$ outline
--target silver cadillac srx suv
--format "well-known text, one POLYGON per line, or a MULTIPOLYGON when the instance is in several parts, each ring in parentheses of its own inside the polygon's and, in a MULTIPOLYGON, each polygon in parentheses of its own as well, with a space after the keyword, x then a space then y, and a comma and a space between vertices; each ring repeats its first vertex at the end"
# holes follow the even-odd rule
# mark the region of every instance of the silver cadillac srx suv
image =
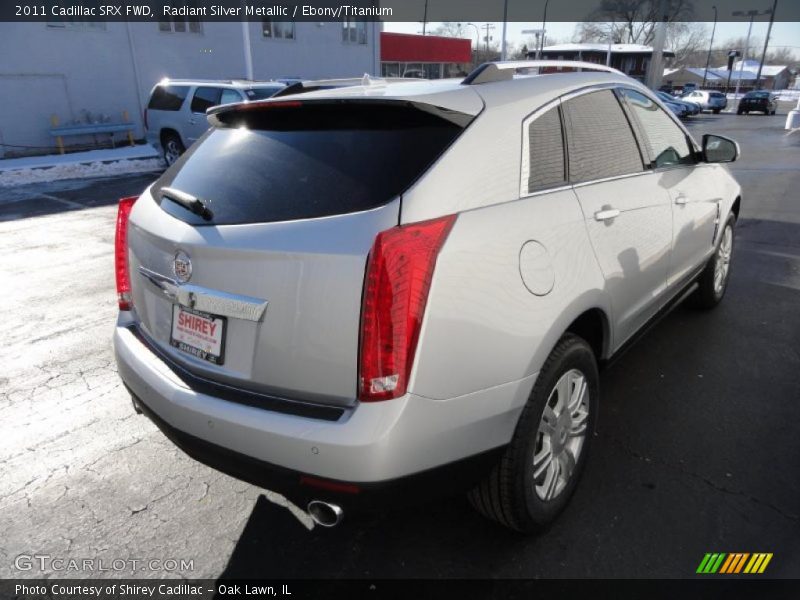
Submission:
POLYGON ((598 368, 671 306, 688 297, 699 307, 712 308, 726 292, 741 189, 722 163, 736 160, 738 148, 734 141, 706 134, 699 145, 650 90, 610 68, 572 61, 484 64, 463 80, 369 84, 209 109, 210 130, 139 197, 120 201, 115 256, 120 313, 113 340, 120 375, 132 394, 135 410, 146 413, 176 444, 198 460, 247 481, 278 491, 305 507, 319 525, 336 525, 344 511, 463 490, 479 512, 515 530, 533 532, 553 520, 571 496, 590 450, 600 394, 598 368))

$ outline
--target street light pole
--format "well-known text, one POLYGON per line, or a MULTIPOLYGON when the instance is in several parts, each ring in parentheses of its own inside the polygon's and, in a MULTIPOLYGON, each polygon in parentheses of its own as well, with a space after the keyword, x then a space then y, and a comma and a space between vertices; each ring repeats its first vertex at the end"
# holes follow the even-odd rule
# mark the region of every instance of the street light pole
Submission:
POLYGON ((547 15, 547 11, 549 0, 545 0, 543 15, 542 25, 541 32, 541 41, 539 46, 537 49, 536 59, 539 60, 543 51, 545 40, 545 32, 547 15))
POLYGON ((715 32, 717 21, 717 6, 712 6, 715 15, 710 44, 709 45, 709 50, 707 56, 707 60, 706 64, 702 83, 700 88, 704 88, 706 83, 707 74, 709 67, 713 44, 715 32))
POLYGON ((465 24, 465 25, 474 27, 476 32, 476 37, 475 56, 474 65, 477 66, 478 59, 478 55, 480 40, 480 32, 478 26, 475 24, 470 22, 465 24))
POLYGON ((428 9, 428 0, 425 0, 424 7, 423 21, 422 28, 422 35, 425 36, 426 34, 427 15, 428 9))
POLYGON ((741 83, 741 79, 744 69, 745 62, 747 58, 747 54, 749 49, 749 44, 754 18, 761 12, 757 10, 750 10, 748 11, 735 11, 731 14, 734 16, 749 16, 750 18, 748 30, 745 45, 741 59, 734 96, 738 107, 738 99, 741 83))

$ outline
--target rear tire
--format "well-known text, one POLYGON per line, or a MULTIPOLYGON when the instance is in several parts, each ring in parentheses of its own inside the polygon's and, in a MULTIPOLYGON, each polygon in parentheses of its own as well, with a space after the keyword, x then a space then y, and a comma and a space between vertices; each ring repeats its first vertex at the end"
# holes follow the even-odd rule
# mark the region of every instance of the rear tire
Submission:
POLYGON ((719 114, 721 110, 721 109, 713 109, 713 114, 719 114))
POLYGON ((599 376, 594 354, 587 341, 568 332, 561 339, 545 362, 521 415, 511 442, 500 460, 486 479, 468 493, 468 498, 473 507, 483 515, 511 529, 525 533, 537 532, 552 523, 568 502, 578 482, 590 449, 599 403, 599 376))
POLYGON ((176 162, 185 151, 185 148, 179 136, 173 132, 167 132, 162 135, 162 143, 164 159, 168 166, 170 166, 176 162))
POLYGON ((724 296, 730 275, 730 267, 733 250, 735 219, 734 215, 730 215, 722 231, 720 241, 714 254, 709 260, 698 281, 699 287, 692 296, 692 305, 702 309, 711 309, 718 305, 724 296))

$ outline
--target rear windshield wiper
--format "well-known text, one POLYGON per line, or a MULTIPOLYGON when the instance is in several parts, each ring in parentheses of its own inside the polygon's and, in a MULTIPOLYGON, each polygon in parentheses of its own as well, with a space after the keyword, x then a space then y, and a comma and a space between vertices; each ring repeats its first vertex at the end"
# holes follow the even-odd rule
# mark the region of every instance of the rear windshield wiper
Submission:
POLYGON ((202 200, 187 193, 170 187, 162 187, 160 193, 161 196, 178 204, 209 222, 213 217, 213 213, 202 200))

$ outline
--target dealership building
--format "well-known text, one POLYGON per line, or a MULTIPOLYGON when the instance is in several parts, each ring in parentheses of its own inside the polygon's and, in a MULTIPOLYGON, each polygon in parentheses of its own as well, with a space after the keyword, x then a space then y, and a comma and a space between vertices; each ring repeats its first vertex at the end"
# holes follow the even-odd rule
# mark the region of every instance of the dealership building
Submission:
MULTIPOLYGON (((250 79, 353 77, 381 73, 380 22, 279 22, 268 18, 255 22, 206 22, 198 19, 176 18, 169 21, 136 23, 71 21, 0 23, 0 153, 0 157, 39 153, 55 146, 54 138, 50 135, 51 119, 55 116, 61 125, 102 120, 120 121, 125 112, 133 125, 135 138, 143 138, 142 115, 152 87, 163 78, 250 79)), ((68 145, 92 143, 93 137, 65 139, 68 145)))
POLYGON ((385 77, 421 77, 429 79, 436 79, 463 76, 469 72, 472 59, 472 40, 466 39, 428 35, 426 36, 386 32, 382 32, 380 36, 381 42, 381 75, 385 77))

